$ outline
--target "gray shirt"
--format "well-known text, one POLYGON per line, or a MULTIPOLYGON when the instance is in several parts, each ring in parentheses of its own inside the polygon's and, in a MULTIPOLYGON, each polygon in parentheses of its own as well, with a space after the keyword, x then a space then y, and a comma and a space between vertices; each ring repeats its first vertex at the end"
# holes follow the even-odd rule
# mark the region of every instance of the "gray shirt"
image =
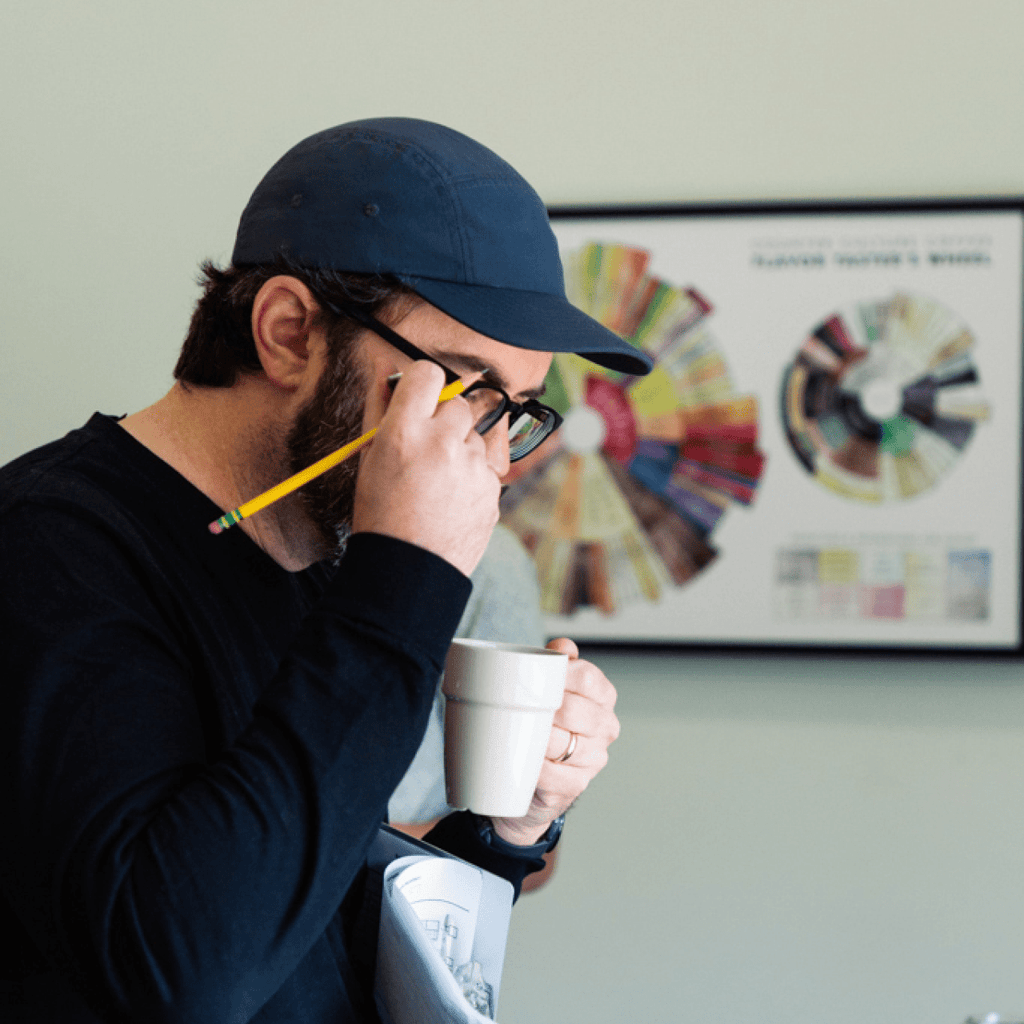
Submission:
MULTIPOLYGON (((473 591, 455 636, 543 646, 545 639, 535 566, 519 539, 505 525, 497 524, 483 557, 472 575, 473 591)), ((389 801, 389 817, 392 822, 420 823, 445 815, 451 810, 445 799, 443 760, 443 737, 444 703, 439 681, 432 712, 423 741, 408 770, 389 801)))

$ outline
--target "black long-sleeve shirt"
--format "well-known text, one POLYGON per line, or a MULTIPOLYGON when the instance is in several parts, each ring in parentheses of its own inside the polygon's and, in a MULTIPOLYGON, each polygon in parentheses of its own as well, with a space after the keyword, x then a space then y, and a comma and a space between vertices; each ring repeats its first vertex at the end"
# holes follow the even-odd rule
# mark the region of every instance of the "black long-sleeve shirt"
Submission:
MULTIPOLYGON (((0 470, 0 943, 13 951, 0 964, 0 1019, 84 1022, 340 1022, 373 1019, 369 978, 360 976, 350 951, 366 852, 424 732, 444 656, 469 594, 470 582, 447 562, 419 548, 375 534, 355 535, 338 567, 285 572, 238 529, 213 537, 205 527, 223 511, 109 418, 96 415, 82 428, 0 470)), ((464 815, 452 815, 428 839, 519 884, 541 862, 503 856, 482 844, 464 815)))

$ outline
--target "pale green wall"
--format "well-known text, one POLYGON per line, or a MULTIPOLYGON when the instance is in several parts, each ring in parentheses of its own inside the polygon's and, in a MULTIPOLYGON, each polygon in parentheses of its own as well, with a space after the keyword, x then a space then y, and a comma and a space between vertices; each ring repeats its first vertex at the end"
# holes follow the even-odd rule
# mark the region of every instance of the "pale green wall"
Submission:
POLYGON ((606 772, 577 803, 565 831, 562 865, 547 890, 526 897, 517 908, 502 1009, 511 1023, 554 1024, 566 1021, 761 1024, 961 1024, 969 1013, 994 1009, 1017 1013, 1024 1004, 1024 689, 1019 666, 1004 663, 650 655, 592 654, 618 686, 623 729, 606 772))
MULTIPOLYGON (((306 133, 359 116, 407 114, 446 122, 488 143, 522 170, 550 203, 920 194, 1024 193, 1024 5, 1018 0, 817 0, 666 2, 445 0, 367 4, 250 0, 97 0, 87 3, 8 0, 0 16, 0 268, 3 274, 0 462, 81 422, 91 411, 130 412, 163 393, 193 299, 195 266, 202 257, 226 258, 243 200, 271 161, 306 133)), ((1013 664, 597 655, 619 687, 623 732, 610 767, 572 814, 558 877, 517 910, 502 1007, 506 1023, 730 1021, 934 1024, 992 1008, 1024 1013, 1023 688, 1013 664)))

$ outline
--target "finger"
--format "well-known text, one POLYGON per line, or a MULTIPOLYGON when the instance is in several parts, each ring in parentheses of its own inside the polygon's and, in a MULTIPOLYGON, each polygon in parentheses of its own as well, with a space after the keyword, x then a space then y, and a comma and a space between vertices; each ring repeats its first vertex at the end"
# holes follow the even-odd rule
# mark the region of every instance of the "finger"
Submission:
POLYGON ((612 721, 615 717, 613 712, 607 707, 579 694, 566 693, 561 706, 555 713, 553 723, 563 729, 594 737, 610 735, 613 730, 612 721))
POLYGON ((578 659, 570 661, 565 686, 565 694, 576 693, 605 707, 614 707, 617 699, 617 693, 614 686, 603 672, 592 663, 578 659))
POLYGON ((589 748, 606 748, 618 738, 621 726, 617 717, 611 709, 605 708, 580 698, 579 706, 562 709, 556 716, 549 737, 545 755, 550 760, 559 761, 573 745, 570 738, 574 735, 578 737, 575 747, 579 747, 582 743, 589 748))
POLYGON ((574 767, 581 767, 587 763, 587 754, 598 748, 582 734, 565 728, 561 726, 553 726, 545 754, 545 760, 558 765, 570 765, 574 767))
POLYGON ((587 737, 577 735, 577 741, 565 762, 560 759, 570 747, 571 735, 563 730, 558 730, 560 747, 555 756, 545 757, 536 789, 542 793, 556 790, 568 793, 582 779, 590 780, 607 765, 609 758, 608 748, 603 744, 595 742, 587 737))
POLYGON ((444 371, 437 364, 421 359, 404 371, 396 386, 386 414, 387 418, 394 420, 412 419, 421 420, 431 417, 437 407, 440 394, 445 385, 444 371))
MULTIPOLYGON (((545 759, 559 764, 572 745, 572 732, 561 726, 554 725, 550 734, 547 748, 545 752, 545 759)), ((578 737, 575 745, 578 746, 578 737)))
POLYGON ((546 644, 547 649, 567 654, 570 660, 576 660, 579 656, 578 646, 569 638, 562 637, 553 639, 546 644))
POLYGON ((594 764, 596 756, 605 757, 609 747, 618 738, 620 727, 618 720, 614 718, 604 724, 596 734, 585 733, 563 724, 555 725, 552 729, 545 754, 545 759, 555 763, 570 763, 578 766, 594 764), (571 741, 573 736, 577 736, 575 744, 571 741))
POLYGON ((479 440, 481 452, 487 446, 475 429, 477 417, 468 401, 461 396, 457 396, 451 400, 438 404, 432 414, 434 421, 469 442, 475 437, 479 440))

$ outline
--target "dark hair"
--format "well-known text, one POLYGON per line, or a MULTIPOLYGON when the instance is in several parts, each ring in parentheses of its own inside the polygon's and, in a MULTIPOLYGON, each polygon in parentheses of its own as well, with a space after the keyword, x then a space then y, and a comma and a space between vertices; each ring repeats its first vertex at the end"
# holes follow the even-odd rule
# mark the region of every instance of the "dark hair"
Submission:
MULTIPOLYGON (((267 280, 278 275, 292 276, 303 282, 317 298, 358 304, 375 317, 385 320, 401 298, 410 298, 415 294, 393 277, 369 274, 347 273, 299 266, 286 257, 278 257, 273 263, 220 269, 209 259, 202 264, 198 282, 204 290, 197 303, 174 372, 174 377, 185 384, 226 388, 234 383, 239 373, 259 371, 260 365, 251 331, 252 306, 258 291, 267 280)), ((330 353, 336 353, 362 329, 356 322, 321 307, 314 320, 316 326, 326 325, 330 353)))

